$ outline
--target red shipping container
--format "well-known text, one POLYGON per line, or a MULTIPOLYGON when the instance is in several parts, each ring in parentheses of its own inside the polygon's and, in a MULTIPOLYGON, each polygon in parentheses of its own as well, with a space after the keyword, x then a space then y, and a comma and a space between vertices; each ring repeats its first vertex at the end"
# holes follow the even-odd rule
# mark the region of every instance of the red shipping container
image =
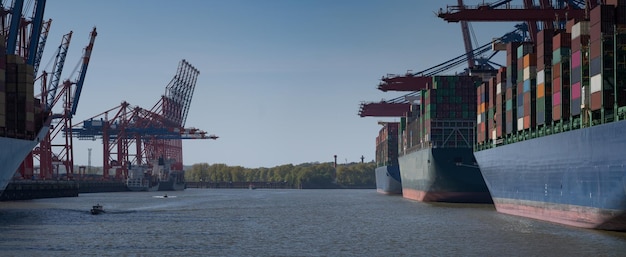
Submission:
POLYGON ((602 40, 600 39, 597 40, 592 41, 591 40, 589 53, 590 59, 595 59, 601 56, 602 54, 602 40))
POLYGON ((581 50, 583 46, 588 46, 590 37, 589 35, 582 35, 577 38, 573 39, 572 40, 571 52, 579 51, 581 50))
POLYGON ((562 101, 561 96, 561 92, 555 92, 554 94, 553 92, 552 99, 552 105, 555 106, 559 105, 560 106, 562 101))
POLYGON ((507 88, 506 91, 505 100, 513 100, 513 88, 507 88))
POLYGON ((600 110, 602 107, 602 91, 598 91, 600 92, 595 92, 591 94, 590 109, 593 110, 600 110))
POLYGON ((580 51, 575 51, 577 52, 573 52, 571 56, 571 68, 576 68, 580 66, 582 62, 582 56, 580 51))
POLYGON ((593 25, 597 23, 606 22, 614 22, 614 14, 615 6, 611 5, 599 5, 592 9, 589 16, 590 16, 590 24, 593 25))
POLYGON ((552 50, 554 51, 560 48, 570 48, 571 46, 571 34, 563 31, 560 32, 553 37, 553 45, 552 50))
POLYGON ((554 105, 552 108, 552 117, 553 121, 557 121, 561 120, 561 105, 554 105))
POLYGON ((489 108, 493 108, 495 104, 496 91, 497 81, 495 77, 489 80, 488 95, 487 97, 488 101, 488 106, 489 108))
POLYGON ((552 66, 552 78, 555 79, 561 77, 561 63, 557 63, 552 66))
POLYGON ((526 129, 530 128, 530 116, 524 116, 523 119, 524 129, 526 129))
POLYGON ((626 6, 626 0, 605 0, 605 4, 608 5, 619 6, 617 7, 622 6, 626 6))
MULTIPOLYGON (((552 93, 560 92, 561 90, 561 79, 562 78, 558 77, 554 79, 552 85, 552 93)), ((547 88, 546 90, 546 96, 547 94, 547 88)))

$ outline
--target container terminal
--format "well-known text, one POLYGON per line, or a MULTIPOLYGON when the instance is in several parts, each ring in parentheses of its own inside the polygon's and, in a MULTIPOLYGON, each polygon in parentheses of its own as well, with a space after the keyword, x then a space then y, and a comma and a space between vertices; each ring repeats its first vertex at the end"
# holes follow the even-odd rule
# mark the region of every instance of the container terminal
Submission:
POLYGON ((133 170, 142 170, 141 178, 163 190, 184 189, 184 177, 182 147, 182 139, 217 139, 218 137, 193 127, 184 127, 199 72, 195 67, 185 60, 181 60, 174 76, 166 86, 164 93, 153 107, 148 109, 132 105, 123 100, 119 105, 78 123, 73 120, 87 76, 88 67, 98 33, 95 27, 89 34, 89 40, 83 50, 79 63, 80 68, 72 74, 62 73, 73 34, 72 30, 63 36, 55 54, 53 67, 50 72, 40 71, 39 67, 46 45, 53 41, 47 39, 53 19, 45 19, 46 0, 23 1, 13 0, 9 6, 0 3, 3 26, 3 35, 0 39, 0 146, 0 200, 11 200, 66 196, 77 196, 79 192, 104 192, 128 190, 129 177, 133 170), (84 140, 102 140, 103 150, 103 171, 101 175, 86 174, 84 168, 75 171, 73 139, 84 140), (61 80, 62 76, 70 79, 61 80))

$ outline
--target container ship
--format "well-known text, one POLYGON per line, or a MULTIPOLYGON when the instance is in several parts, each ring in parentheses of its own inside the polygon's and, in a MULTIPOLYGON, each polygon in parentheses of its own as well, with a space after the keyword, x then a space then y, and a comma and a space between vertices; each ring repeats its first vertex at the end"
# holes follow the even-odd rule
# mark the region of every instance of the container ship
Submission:
POLYGON ((34 96, 34 69, 32 65, 25 64, 23 57, 15 55, 7 55, 4 41, 2 37, 0 44, 0 195, 12 179, 18 168, 26 157, 46 134, 49 127, 44 124, 45 117, 38 100, 34 96))
POLYGON ((180 191, 186 189, 186 183, 184 179, 184 170, 176 170, 172 169, 174 159, 166 160, 163 158, 159 158, 151 161, 151 165, 134 166, 129 170, 129 174, 126 180, 126 185, 130 191, 180 191))
POLYGON ((590 10, 588 19, 569 20, 562 29, 544 29, 538 32, 535 43, 511 43, 507 45, 506 67, 499 70, 497 76, 477 89, 479 95, 475 157, 491 194, 498 212, 543 220, 577 227, 609 230, 626 231, 626 124, 626 1, 604 1, 615 3, 610 5, 600 5, 590 10))
POLYGON ((379 124, 383 126, 379 132, 379 134, 376 139, 376 159, 377 167, 375 170, 377 192, 385 194, 402 194, 402 189, 398 159, 398 142, 399 122, 379 122, 379 124))
POLYGON ((398 159, 402 183, 402 193, 404 198, 427 202, 488 203, 492 203, 490 194, 474 158, 473 151, 476 121, 476 87, 482 83, 482 79, 471 76, 433 76, 428 88, 420 91, 419 100, 413 102, 409 113, 401 119, 400 132, 400 151, 398 159))

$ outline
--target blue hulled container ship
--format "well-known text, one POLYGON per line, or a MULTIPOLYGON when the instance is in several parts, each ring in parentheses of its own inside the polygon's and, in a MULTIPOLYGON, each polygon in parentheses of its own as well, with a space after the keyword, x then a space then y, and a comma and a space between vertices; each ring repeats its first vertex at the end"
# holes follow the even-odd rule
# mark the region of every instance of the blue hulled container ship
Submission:
POLYGON ((385 194, 402 194, 402 189, 399 166, 398 163, 398 138, 399 122, 379 122, 379 124, 383 126, 379 132, 379 134, 376 139, 376 159, 377 167, 375 170, 377 192, 385 194))
POLYGON ((477 143, 475 147, 475 157, 491 194, 497 211, 504 213, 586 228, 626 231, 626 117, 626 47, 626 2, 614 1, 616 5, 600 5, 591 10, 588 20, 569 20, 563 29, 544 29, 537 34, 536 44, 524 43, 508 43, 507 48, 507 67, 500 70, 497 76, 477 90, 480 101, 478 106, 477 143))
POLYGON ((434 76, 428 88, 420 92, 420 99, 412 103, 410 113, 402 120, 407 122, 406 128, 401 130, 401 149, 398 160, 402 182, 402 191, 405 198, 427 202, 486 203, 491 203, 491 197, 483 178, 476 164, 473 153, 475 120, 476 114, 476 85, 482 83, 481 78, 463 75, 461 76, 434 76))

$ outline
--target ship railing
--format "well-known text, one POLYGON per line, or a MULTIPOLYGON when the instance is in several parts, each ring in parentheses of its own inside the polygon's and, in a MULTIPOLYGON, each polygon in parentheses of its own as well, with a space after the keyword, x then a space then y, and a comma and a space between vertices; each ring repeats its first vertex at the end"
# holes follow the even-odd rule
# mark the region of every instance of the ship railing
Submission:
POLYGON ((542 125, 535 127, 513 132, 505 135, 494 140, 492 139, 488 140, 492 143, 478 144, 474 146, 474 151, 479 151, 496 147, 503 145, 510 144, 522 141, 560 133, 570 131, 576 130, 587 127, 595 126, 622 120, 626 120, 626 107, 619 107, 617 115, 608 114, 603 117, 605 118, 593 119, 587 123, 580 116, 571 117, 566 120, 553 121, 552 123, 542 125))

